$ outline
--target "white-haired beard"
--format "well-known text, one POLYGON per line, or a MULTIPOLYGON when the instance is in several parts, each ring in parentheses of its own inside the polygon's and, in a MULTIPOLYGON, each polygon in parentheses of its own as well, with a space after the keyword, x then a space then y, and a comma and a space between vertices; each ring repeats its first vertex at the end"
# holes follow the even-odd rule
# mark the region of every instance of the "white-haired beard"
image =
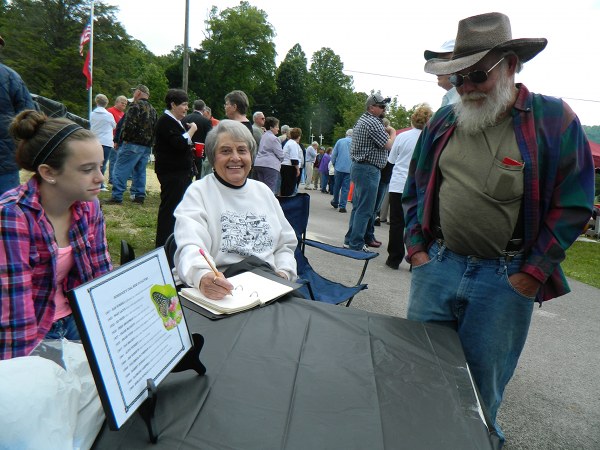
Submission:
POLYGON ((474 134, 486 128, 496 125, 501 115, 510 107, 513 100, 514 92, 514 85, 513 78, 503 71, 498 75, 498 80, 490 93, 472 92, 461 95, 461 101, 454 104, 454 110, 457 117, 457 125, 460 129, 468 134, 474 134))

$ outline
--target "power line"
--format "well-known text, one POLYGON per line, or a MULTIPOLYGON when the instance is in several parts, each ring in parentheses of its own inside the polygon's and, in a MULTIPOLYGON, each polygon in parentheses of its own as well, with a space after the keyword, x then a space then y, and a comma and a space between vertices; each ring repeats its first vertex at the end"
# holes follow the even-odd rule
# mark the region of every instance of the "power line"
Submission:
MULTIPOLYGON (((415 78, 405 77, 394 75, 383 74, 352 70, 344 69, 344 72, 355 73, 376 76, 390 78, 400 79, 414 81, 429 83, 437 83, 437 81, 421 79, 415 78)), ((588 99, 569 97, 558 96, 558 97, 569 100, 580 101, 595 103, 600 103, 600 100, 588 99)))

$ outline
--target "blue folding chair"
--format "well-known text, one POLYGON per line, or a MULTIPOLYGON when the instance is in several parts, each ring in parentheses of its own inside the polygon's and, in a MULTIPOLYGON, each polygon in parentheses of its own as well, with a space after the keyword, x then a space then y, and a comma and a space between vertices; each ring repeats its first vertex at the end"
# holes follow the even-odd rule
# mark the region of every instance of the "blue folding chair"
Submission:
POLYGON ((300 193, 294 196, 286 197, 277 197, 288 221, 295 230, 298 241, 298 245, 295 251, 295 257, 297 264, 297 270, 299 278, 306 283, 298 290, 304 297, 317 301, 333 304, 341 304, 345 302, 348 307, 357 293, 367 288, 367 284, 361 283, 366 272, 369 261, 379 255, 379 253, 358 251, 334 246, 305 238, 306 234, 310 209, 310 196, 305 193, 300 193), (318 274, 313 268, 304 254, 306 246, 316 248, 338 256, 364 261, 363 269, 355 286, 348 286, 328 279, 318 274))

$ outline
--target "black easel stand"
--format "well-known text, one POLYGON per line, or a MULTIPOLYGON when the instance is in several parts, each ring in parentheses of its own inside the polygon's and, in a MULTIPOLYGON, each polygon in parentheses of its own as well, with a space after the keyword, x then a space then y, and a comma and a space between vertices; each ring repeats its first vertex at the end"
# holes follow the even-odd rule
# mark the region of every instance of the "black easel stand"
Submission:
POLYGON ((147 379, 148 398, 143 402, 139 408, 139 412, 146 424, 151 442, 154 444, 158 442, 158 434, 154 417, 157 400, 157 388, 152 378, 147 379))
POLYGON ((206 367, 200 362, 200 353, 204 344, 204 339, 202 335, 195 332, 192 336, 192 347, 182 359, 174 368, 171 372, 180 372, 186 370, 194 370, 201 376, 206 373, 206 367))
MULTIPOLYGON (((144 421, 147 427, 150 440, 155 445, 158 440, 158 433, 155 420, 155 413, 157 401, 157 388, 152 378, 147 380, 148 397, 141 405, 138 410, 144 421)), ((204 344, 204 339, 202 335, 196 333, 192 335, 192 347, 174 368, 171 372, 179 372, 187 370, 195 370, 201 376, 206 373, 206 367, 200 362, 200 352, 204 344)))

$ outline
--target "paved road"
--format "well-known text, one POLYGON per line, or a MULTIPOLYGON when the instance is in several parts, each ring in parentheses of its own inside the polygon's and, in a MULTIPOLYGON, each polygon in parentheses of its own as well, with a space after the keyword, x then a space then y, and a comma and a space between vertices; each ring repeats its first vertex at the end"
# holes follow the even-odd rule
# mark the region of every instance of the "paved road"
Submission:
MULTIPOLYGON (((570 279, 572 292, 565 296, 545 303, 543 307, 535 309, 528 340, 515 374, 507 388, 504 401, 499 413, 499 421, 507 437, 506 450, 528 449, 600 449, 600 290, 570 279)), ((388 225, 383 224, 375 229, 377 238, 384 242, 380 256, 371 261, 365 280, 370 287, 356 296, 351 307, 405 318, 410 280, 409 268, 404 262, 397 271, 385 266, 388 225)), ((301 187, 300 191, 311 193, 311 212, 308 237, 341 246, 350 215, 339 213, 328 204, 332 196, 316 191, 306 191, 301 187)), ((319 272, 336 280, 351 283, 355 282, 354 275, 359 273, 359 265, 347 264, 346 260, 324 255, 316 250, 307 248, 307 255, 312 264, 319 272)), ((600 267, 600 244, 589 244, 598 246, 598 259, 600 267)))

